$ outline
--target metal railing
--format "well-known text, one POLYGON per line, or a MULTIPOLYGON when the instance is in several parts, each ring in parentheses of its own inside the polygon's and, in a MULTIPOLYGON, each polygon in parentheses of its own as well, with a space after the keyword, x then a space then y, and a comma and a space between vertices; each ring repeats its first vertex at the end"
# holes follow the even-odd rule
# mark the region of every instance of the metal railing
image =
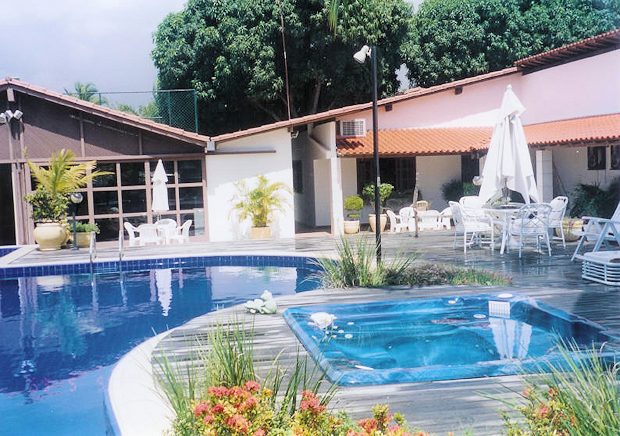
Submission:
POLYGON ((123 230, 119 230, 118 243, 118 251, 119 267, 119 271, 122 272, 123 266, 122 268, 122 263, 124 255, 124 232, 123 230))
POLYGON ((90 232, 89 250, 90 272, 93 273, 94 269, 94 260, 95 260, 97 256, 96 241, 96 233, 94 232, 90 232))

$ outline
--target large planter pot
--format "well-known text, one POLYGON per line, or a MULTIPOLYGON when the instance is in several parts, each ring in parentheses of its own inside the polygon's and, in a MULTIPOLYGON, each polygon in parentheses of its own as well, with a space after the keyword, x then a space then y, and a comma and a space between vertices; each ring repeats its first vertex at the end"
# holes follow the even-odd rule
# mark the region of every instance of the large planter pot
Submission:
POLYGON ((270 239, 271 237, 271 228, 269 227, 251 227, 250 232, 250 238, 253 239, 270 239))
MULTIPOLYGON (((380 217, 380 228, 382 233, 385 229, 387 225, 387 221, 388 219, 387 214, 381 214, 380 217)), ((376 232, 376 229, 375 225, 376 221, 375 214, 369 214, 369 222, 371 229, 372 233, 376 232)))
POLYGON ((65 228, 59 223, 37 223, 34 232, 34 236, 35 240, 39 246, 39 250, 44 251, 48 251, 59 250, 61 246, 66 240, 67 236, 65 228))
MULTIPOLYGON (((580 234, 576 234, 575 232, 581 232, 583 225, 583 220, 579 219, 565 219, 562 226, 563 228, 565 240, 568 242, 572 242, 576 241, 580 238, 580 234)), ((555 232, 557 236, 561 236, 559 233, 559 229, 556 229, 555 232)))
POLYGON ((344 233, 347 234, 355 234, 359 232, 360 228, 360 221, 358 220, 345 220, 344 223, 344 233))
POLYGON ((77 244, 79 248, 88 248, 90 245, 90 232, 77 232, 76 234, 77 244))

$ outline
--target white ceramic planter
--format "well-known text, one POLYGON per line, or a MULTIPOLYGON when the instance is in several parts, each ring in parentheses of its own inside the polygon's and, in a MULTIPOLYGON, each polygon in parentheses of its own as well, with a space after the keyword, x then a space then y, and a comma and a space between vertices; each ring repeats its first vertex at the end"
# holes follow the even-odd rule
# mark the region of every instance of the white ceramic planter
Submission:
POLYGON ((59 250, 61 246, 65 241, 67 236, 64 226, 56 222, 51 223, 37 223, 33 233, 35 240, 39 246, 39 250, 44 251, 50 251, 59 250))

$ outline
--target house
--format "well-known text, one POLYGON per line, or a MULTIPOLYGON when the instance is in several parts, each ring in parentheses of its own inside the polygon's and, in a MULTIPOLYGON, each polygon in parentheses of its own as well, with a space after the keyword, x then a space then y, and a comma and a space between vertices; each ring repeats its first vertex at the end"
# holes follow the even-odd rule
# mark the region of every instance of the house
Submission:
MULTIPOLYGON (((213 241, 245 238, 250 224, 236 221, 230 207, 238 181, 256 178, 259 173, 293 187, 288 211, 275 216, 274 229, 275 237, 294 237, 296 222, 308 227, 330 226, 333 234, 342 233, 343 198, 360 192, 362 186, 373 180, 369 158, 372 154, 371 103, 360 104, 212 137, 204 136, 169 127, 11 79, 0 81, 0 108, 23 111, 22 118, 0 126, 0 185, 7 203, 0 214, 0 243, 32 243, 28 208, 21 199, 33 188, 25 158, 45 162, 54 149, 72 148, 81 159, 97 159, 99 168, 114 172, 115 176, 103 178, 85 190, 87 201, 80 207, 79 218, 100 223, 103 239, 115 239, 123 221, 153 222, 150 206, 150 174, 157 159, 163 159, 172 182, 170 186, 171 217, 180 221, 192 218, 196 223, 195 232, 213 241)), ((620 174, 620 29, 520 60, 507 69, 427 88, 416 88, 379 101, 379 142, 382 181, 392 183, 407 202, 416 183, 424 199, 431 201, 436 210, 445 206, 440 187, 451 180, 469 181, 480 171, 504 90, 510 85, 527 109, 522 116, 542 199, 570 193, 577 183, 599 183, 604 186, 620 174)))

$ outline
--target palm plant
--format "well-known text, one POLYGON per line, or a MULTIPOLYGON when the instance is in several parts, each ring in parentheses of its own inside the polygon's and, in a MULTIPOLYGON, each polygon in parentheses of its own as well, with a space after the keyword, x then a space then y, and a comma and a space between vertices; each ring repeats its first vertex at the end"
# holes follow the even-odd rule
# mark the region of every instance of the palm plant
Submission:
POLYGON ((79 82, 75 82, 73 92, 65 88, 65 94, 70 95, 75 97, 92 103, 101 104, 105 104, 108 102, 103 98, 102 98, 99 91, 95 85, 91 82, 85 83, 79 82))
POLYGON ((285 197, 282 196, 282 192, 290 193, 290 188, 285 184, 281 182, 275 182, 271 183, 264 175, 258 175, 258 185, 250 190, 244 180, 236 185, 238 192, 233 201, 233 210, 237 211, 240 220, 251 219, 253 227, 267 227, 271 221, 273 212, 278 211, 284 211, 288 203, 285 197))

